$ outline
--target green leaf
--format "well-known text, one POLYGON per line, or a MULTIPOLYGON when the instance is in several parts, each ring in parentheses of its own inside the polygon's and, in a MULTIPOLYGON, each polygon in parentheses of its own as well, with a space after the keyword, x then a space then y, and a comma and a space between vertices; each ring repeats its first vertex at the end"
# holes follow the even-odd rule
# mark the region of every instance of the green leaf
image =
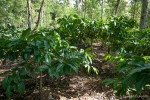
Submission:
POLYGON ((43 62, 44 58, 45 57, 41 54, 42 55, 38 55, 37 61, 40 63, 41 62, 43 62))
POLYGON ((142 76, 141 74, 135 85, 135 87, 138 93, 139 92, 142 90, 142 86, 143 88, 146 84, 149 78, 149 76, 147 74, 143 74, 142 76))
POLYGON ((56 72, 59 72, 63 70, 64 66, 64 64, 59 64, 56 69, 56 72))
POLYGON ((48 65, 51 66, 51 57, 49 53, 48 52, 45 56, 45 60, 48 65))
POLYGON ((69 66, 67 64, 66 66, 65 64, 64 69, 65 74, 70 74, 71 70, 69 66))
POLYGON ((47 69, 48 69, 50 68, 46 65, 42 65, 37 67, 37 72, 42 72, 46 70, 47 69))
POLYGON ((140 62, 145 63, 145 59, 139 56, 135 56, 134 59, 137 61, 142 61, 140 62))
POLYGON ((133 60, 135 61, 130 61, 129 64, 134 65, 139 67, 143 67, 144 66, 144 62, 143 61, 133 60))
POLYGON ((128 88, 128 87, 132 87, 136 81, 138 77, 139 73, 134 73, 136 74, 130 75, 132 76, 127 79, 125 78, 122 83, 124 84, 124 86, 128 88))
POLYGON ((78 66, 74 66, 75 63, 71 63, 73 64, 66 64, 69 65, 77 74, 78 72, 78 66))
POLYGON ((98 75, 99 71, 96 67, 92 66, 91 66, 94 72, 98 75))
POLYGON ((6 91, 6 95, 9 99, 12 95, 11 88, 10 84, 9 87, 8 85, 6 91))
POLYGON ((113 83, 114 81, 114 79, 112 78, 108 78, 106 79, 105 79, 101 82, 104 82, 106 86, 113 83))
POLYGON ((9 85, 10 85, 12 80, 11 76, 6 76, 2 82, 2 86, 5 91, 9 85))
POLYGON ((39 48, 43 46, 42 43, 42 41, 37 40, 36 42, 36 46, 39 48))
POLYGON ((34 47, 34 56, 39 54, 39 49, 36 47, 34 47))
POLYGON ((17 89, 17 93, 18 92, 22 94, 24 93, 25 89, 25 84, 22 82, 20 82, 16 85, 18 85, 17 89))
POLYGON ((113 81, 113 86, 116 87, 119 83, 120 80, 116 78, 115 79, 114 83, 113 81))
POLYGON ((56 72, 56 70, 52 68, 49 68, 48 71, 50 77, 51 77, 55 76, 56 72))
POLYGON ((20 41, 21 40, 14 40, 10 42, 8 46, 9 47, 11 47, 18 44, 20 41))
POLYGON ((78 19, 79 19, 79 16, 76 14, 74 14, 73 17, 74 17, 78 19))
POLYGON ((31 31, 31 29, 29 28, 25 30, 24 30, 21 35, 20 38, 24 40, 27 40, 27 38, 29 35, 31 31))
POLYGON ((14 82, 14 83, 18 83, 18 78, 19 80, 18 74, 14 73, 13 72, 12 78, 14 82))
POLYGON ((92 50, 92 47, 89 47, 85 49, 85 52, 88 52, 92 50))
POLYGON ((25 68, 21 68, 21 70, 20 68, 18 72, 21 77, 22 77, 26 76, 26 72, 25 68))
POLYGON ((28 43, 32 46, 35 46, 36 45, 34 41, 32 41, 28 43))
POLYGON ((25 52, 24 55, 24 59, 26 60, 30 58, 30 53, 25 52))
POLYGON ((50 47, 50 46, 46 40, 44 40, 44 46, 47 51, 50 47))
POLYGON ((122 71, 126 70, 132 66, 133 65, 127 64, 122 64, 124 65, 120 66, 119 72, 124 72, 122 71))
POLYGON ((59 78, 59 74, 57 73, 56 73, 53 75, 57 78, 59 78))
POLYGON ((86 65, 88 74, 92 73, 91 72, 91 66, 88 64, 86 65))
MULTIPOLYGON (((132 70, 128 75, 128 77, 129 77, 135 73, 141 72, 141 71, 145 70, 149 70, 150 68, 150 66, 145 66, 141 67, 139 69, 139 67, 132 70)), ((146 65, 146 64, 145 63, 145 65, 146 65)))

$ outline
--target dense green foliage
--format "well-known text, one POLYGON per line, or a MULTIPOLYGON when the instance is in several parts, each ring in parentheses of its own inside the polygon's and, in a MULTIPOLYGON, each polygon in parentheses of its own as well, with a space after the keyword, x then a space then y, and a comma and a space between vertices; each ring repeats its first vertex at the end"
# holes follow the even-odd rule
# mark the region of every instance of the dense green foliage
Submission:
POLYGON ((141 92, 146 85, 150 83, 148 83, 150 76, 149 72, 150 68, 150 51, 149 53, 150 45, 149 43, 150 39, 150 32, 148 28, 147 30, 139 31, 130 31, 126 37, 124 37, 124 41, 117 50, 117 55, 113 54, 109 54, 104 58, 109 59, 109 61, 115 62, 117 64, 115 67, 115 72, 117 75, 115 78, 103 80, 107 84, 105 85, 112 84, 113 84, 114 88, 114 90, 117 90, 117 95, 120 96, 125 96, 127 91, 131 94, 129 95, 134 95, 141 92))
POLYGON ((60 23, 60 27, 58 28, 58 32, 62 38, 66 39, 67 40, 72 44, 77 45, 75 44, 80 44, 84 42, 88 42, 88 40, 90 40, 92 41, 90 42, 94 42, 92 40, 96 39, 100 38, 99 37, 100 31, 101 25, 102 27, 102 22, 98 20, 89 20, 78 17, 80 16, 75 15, 73 16, 66 16, 58 20, 58 23, 60 23))
POLYGON ((55 77, 57 78, 62 75, 69 74, 74 72, 78 73, 78 66, 85 66, 89 73, 92 69, 98 74, 98 70, 92 66, 92 60, 95 54, 91 53, 91 48, 79 49, 75 46, 82 43, 91 43, 95 40, 102 41, 103 45, 108 47, 108 52, 106 53, 105 60, 112 63, 116 64, 114 73, 117 75, 113 78, 103 80, 107 84, 105 85, 113 84, 114 90, 117 90, 117 96, 126 95, 127 90, 131 94, 140 93, 142 89, 147 86, 150 76, 149 72, 150 68, 150 43, 149 45, 150 37, 150 29, 148 29, 137 31, 137 25, 138 25, 136 21, 130 18, 124 16, 118 17, 110 17, 105 20, 101 20, 93 19, 95 20, 88 19, 84 19, 76 15, 72 16, 65 16, 58 20, 58 27, 51 29, 44 28, 40 28, 33 34, 31 34, 31 29, 24 30, 19 28, 18 29, 13 26, 4 27, 0 27, 0 59, 3 59, 3 63, 5 64, 7 60, 13 61, 20 60, 19 66, 11 70, 4 73, 2 73, 8 76, 2 82, 3 87, 6 91, 6 95, 10 98, 12 94, 12 91, 23 93, 25 89, 25 85, 24 82, 32 78, 36 73, 40 74, 44 71, 47 71, 50 77, 55 77))
POLYGON ((1 36, 0 43, 0 58, 3 59, 3 64, 5 64, 8 59, 11 61, 19 60, 20 61, 18 67, 17 67, 2 74, 0 75, 7 75, 7 77, 3 80, 2 85, 4 90, 6 90, 6 94, 8 98, 10 98, 12 94, 12 90, 17 91, 15 92, 23 93, 25 89, 25 85, 24 82, 29 79, 33 77, 36 73, 40 73, 46 70, 48 73, 50 77, 54 77, 58 78, 59 76, 67 74, 72 74, 70 73, 74 72, 78 73, 78 67, 82 65, 88 68, 88 72, 90 72, 91 68, 95 70, 96 74, 97 73, 99 72, 93 67, 89 65, 92 64, 93 53, 89 53, 88 48, 87 50, 83 50, 83 49, 79 50, 75 47, 74 46, 70 46, 64 39, 63 41, 57 32, 53 31, 49 31, 45 29, 38 31, 34 34, 31 34, 31 30, 27 29, 22 31, 18 38, 11 36, 12 33, 9 33, 12 38, 8 38, 1 36))

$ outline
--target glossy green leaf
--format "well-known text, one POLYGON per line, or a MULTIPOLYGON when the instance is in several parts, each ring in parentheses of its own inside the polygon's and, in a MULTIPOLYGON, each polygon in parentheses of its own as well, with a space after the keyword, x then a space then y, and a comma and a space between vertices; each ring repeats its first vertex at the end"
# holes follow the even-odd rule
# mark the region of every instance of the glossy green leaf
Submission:
POLYGON ((140 60, 132 60, 134 61, 130 61, 129 64, 134 65, 140 67, 144 67, 144 62, 140 60))
POLYGON ((12 80, 11 76, 6 76, 2 82, 3 89, 6 90, 9 85, 11 84, 12 80))
POLYGON ((39 48, 43 46, 42 41, 37 40, 36 42, 36 46, 39 48))
POLYGON ((10 42, 8 46, 9 47, 11 47, 16 45, 21 41, 19 40, 14 40, 10 42))
POLYGON ((12 78, 14 82, 14 83, 18 83, 19 78, 18 74, 14 73, 13 72, 12 78))
POLYGON ((27 60, 30 58, 30 53, 25 52, 24 55, 24 59, 27 60))
POLYGON ((53 75, 57 78, 59 78, 59 74, 57 72, 53 75))
POLYGON ((42 55, 38 55, 37 60, 40 64, 41 61, 42 63, 44 59, 44 55, 40 54, 42 55))
POLYGON ((59 64, 56 69, 56 72, 59 72, 63 70, 64 66, 64 64, 59 64))
POLYGON ((92 66, 91 66, 93 71, 98 75, 99 71, 96 67, 92 66))
POLYGON ((139 73, 136 73, 134 74, 130 77, 127 79, 125 78, 123 81, 123 85, 128 88, 128 87, 132 87, 136 81, 138 77, 139 73))
POLYGON ((149 78, 147 74, 144 74, 140 76, 135 85, 135 87, 138 93, 139 92, 142 90, 142 86, 143 88, 146 84, 149 78))
POLYGON ((128 64, 123 64, 121 67, 120 65, 119 72, 122 72, 129 69, 132 65, 128 64))
POLYGON ((78 66, 74 66, 73 62, 72 64, 66 64, 69 65, 77 74, 78 72, 78 66))
POLYGON ((38 55, 40 52, 38 48, 36 47, 34 47, 34 55, 38 55))
POLYGON ((49 68, 48 71, 50 77, 54 77, 56 73, 56 70, 52 68, 49 68))
POLYGON ((6 95, 9 99, 12 95, 11 88, 11 85, 8 85, 6 91, 6 95))
POLYGON ((103 82, 104 82, 106 86, 113 83, 114 81, 114 79, 108 78, 106 79, 104 79, 103 82))
POLYGON ((49 50, 50 46, 48 42, 45 40, 44 41, 44 46, 46 50, 49 50))
POLYGON ((48 65, 51 66, 51 61, 52 63, 51 56, 48 52, 45 56, 45 60, 48 65))
POLYGON ((42 66, 38 66, 36 70, 38 71, 36 72, 42 72, 46 70, 47 69, 48 69, 50 68, 46 65, 40 65, 42 66))
POLYGON ((128 75, 128 77, 129 77, 134 74, 142 71, 150 69, 150 66, 146 66, 144 67, 140 67, 139 69, 139 67, 132 70, 130 72, 128 75))

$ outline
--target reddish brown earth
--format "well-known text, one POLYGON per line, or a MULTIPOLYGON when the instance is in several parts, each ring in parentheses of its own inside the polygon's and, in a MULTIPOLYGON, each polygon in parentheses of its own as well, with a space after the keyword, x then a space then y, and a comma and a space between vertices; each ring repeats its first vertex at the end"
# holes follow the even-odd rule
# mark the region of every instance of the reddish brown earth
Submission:
MULTIPOLYGON (((101 81, 107 78, 114 77, 113 73, 112 75, 113 67, 112 65, 106 65, 106 64, 103 59, 103 58, 105 54, 104 53, 106 50, 106 48, 101 46, 99 43, 93 43, 93 51, 96 55, 95 60, 94 58, 93 65, 95 66, 100 70, 99 75, 97 75, 92 72, 91 74, 87 74, 86 69, 83 67, 81 67, 80 66, 78 75, 76 74, 69 75, 63 76, 57 79, 53 78, 54 79, 47 77, 49 76, 43 76, 43 89, 40 95, 39 90, 39 78, 37 75, 36 79, 37 81, 34 79, 27 82, 26 83, 26 90, 24 94, 22 94, 14 93, 11 99, 12 100, 40 100, 40 97, 41 97, 42 100, 130 100, 127 98, 123 98, 125 99, 120 98, 116 98, 113 89, 112 91, 112 86, 105 86, 103 82, 101 81)), ((15 65, 16 63, 11 62, 7 62, 7 64, 2 66, 0 61, 0 73, 1 73, 16 66, 15 65)), ((2 89, 1 82, 0 85, 0 100, 7 100, 4 92, 6 92, 2 89)), ((142 99, 138 98, 135 100, 148 100, 148 98, 146 99, 142 99)), ((4 77, 0 77, 0 81, 2 81, 4 77)))

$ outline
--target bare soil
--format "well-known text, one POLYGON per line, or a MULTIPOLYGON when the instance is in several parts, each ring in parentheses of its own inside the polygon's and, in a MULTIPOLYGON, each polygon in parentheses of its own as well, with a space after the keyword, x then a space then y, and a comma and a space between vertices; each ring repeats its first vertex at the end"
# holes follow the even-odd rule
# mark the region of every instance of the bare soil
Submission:
MULTIPOLYGON (((79 69, 79 73, 70 75, 62 76, 61 77, 57 79, 55 78, 51 78, 46 75, 43 75, 43 88, 41 93, 39 93, 39 76, 36 77, 36 80, 34 79, 27 82, 26 83, 26 89, 24 93, 25 94, 19 94, 14 92, 12 97, 11 100, 41 100, 39 99, 46 100, 129 100, 128 96, 125 98, 116 98, 115 95, 115 91, 112 90, 112 86, 105 86, 105 84, 101 81, 107 78, 111 78, 115 76, 112 72, 114 68, 114 65, 107 65, 103 59, 105 51, 107 50, 107 48, 100 45, 102 44, 99 43, 93 43, 93 51, 96 55, 96 56, 93 62, 93 65, 99 69, 99 75, 97 75, 93 72, 92 71, 89 75, 84 67, 80 67, 79 69)), ((0 62, 0 73, 10 69, 15 66, 16 63, 8 61, 6 65, 2 65, 2 62, 0 62)), ((1 82, 0 83, 0 100, 7 100, 5 93, 6 92, 2 89, 1 82)), ((146 99, 137 98, 136 100, 148 100, 148 96, 146 99)), ((4 77, 0 77, 0 81, 2 81, 4 77)))

